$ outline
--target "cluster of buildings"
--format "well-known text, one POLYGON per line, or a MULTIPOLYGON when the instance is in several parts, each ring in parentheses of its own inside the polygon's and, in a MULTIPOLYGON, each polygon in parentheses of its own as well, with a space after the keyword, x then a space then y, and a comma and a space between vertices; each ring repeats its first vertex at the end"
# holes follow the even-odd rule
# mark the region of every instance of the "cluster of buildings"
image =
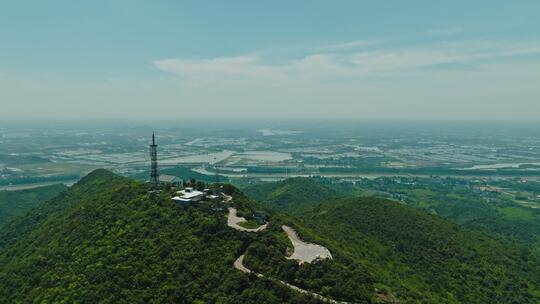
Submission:
MULTIPOLYGON (((220 199, 220 196, 213 194, 210 189, 204 189, 202 192, 191 187, 187 187, 182 190, 176 192, 176 195, 171 199, 175 202, 182 205, 191 205, 195 203, 207 201, 216 201, 220 199)), ((153 184, 154 188, 153 192, 159 191, 158 189, 160 184, 166 183, 176 185, 180 184, 182 182, 180 178, 170 175, 158 175, 157 146, 155 139, 155 134, 152 134, 152 141, 149 148, 150 157, 151 161, 150 182, 153 184)))
MULTIPOLYGON (((192 187, 186 187, 183 189, 175 192, 175 194, 172 198, 172 201, 183 206, 192 206, 198 204, 203 204, 207 202, 212 202, 217 203, 227 201, 226 196, 223 192, 220 191, 216 192, 210 189, 204 189, 201 191, 192 187)), ((150 152, 151 166, 150 181, 155 189, 149 192, 155 193, 162 190, 157 190, 160 184, 166 183, 168 184, 179 185, 183 181, 179 178, 171 175, 158 175, 157 150, 157 145, 155 141, 155 135, 152 133, 152 141, 149 152, 150 152)), ((268 220, 269 215, 263 211, 255 211, 252 218, 259 224, 265 224, 268 220)), ((220 207, 215 207, 211 209, 216 212, 220 212, 224 211, 224 208, 220 207)))
POLYGON ((191 187, 187 187, 182 190, 176 192, 176 195, 172 199, 172 201, 181 205, 187 206, 207 201, 217 201, 221 200, 221 196, 213 194, 213 192, 209 189, 205 189, 202 191, 197 190, 191 187))

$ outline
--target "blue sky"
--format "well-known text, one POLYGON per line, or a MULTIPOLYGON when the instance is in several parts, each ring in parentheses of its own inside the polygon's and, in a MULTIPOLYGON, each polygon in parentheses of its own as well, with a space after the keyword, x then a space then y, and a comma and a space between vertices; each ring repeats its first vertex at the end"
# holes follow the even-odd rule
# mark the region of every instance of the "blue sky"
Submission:
POLYGON ((540 116, 540 1, 229 1, 23 1, 0 3, 0 117, 12 118, 23 117, 51 118, 74 117, 88 118, 103 117, 195 117, 204 111, 208 117, 285 118, 424 119, 535 119, 540 116))

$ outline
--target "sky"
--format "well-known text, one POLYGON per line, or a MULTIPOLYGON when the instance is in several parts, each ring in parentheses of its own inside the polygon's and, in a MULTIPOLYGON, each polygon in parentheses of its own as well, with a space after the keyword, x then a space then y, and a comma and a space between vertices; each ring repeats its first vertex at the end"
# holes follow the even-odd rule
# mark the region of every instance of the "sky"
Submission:
POLYGON ((71 0, 21 1, 0 1, 0 119, 78 119, 93 118, 242 119, 347 119, 360 120, 383 119, 440 120, 540 120, 540 1, 461 0, 447 1, 347 1, 290 0, 170 1, 81 1, 71 0))

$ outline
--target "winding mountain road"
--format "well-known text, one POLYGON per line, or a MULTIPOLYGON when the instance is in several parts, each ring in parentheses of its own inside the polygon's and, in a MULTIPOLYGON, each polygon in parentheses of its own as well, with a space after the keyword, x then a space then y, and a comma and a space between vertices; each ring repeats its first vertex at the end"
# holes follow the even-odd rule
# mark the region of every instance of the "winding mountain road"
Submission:
POLYGON ((334 300, 323 296, 319 294, 309 291, 288 283, 284 281, 264 276, 263 274, 257 273, 251 270, 244 266, 243 262, 245 255, 241 255, 234 263, 234 268, 242 272, 249 274, 251 273, 255 275, 260 278, 266 278, 272 281, 276 282, 285 286, 300 293, 308 295, 327 303, 338 304, 349 304, 349 302, 339 301, 334 300))
POLYGON ((267 223, 256 228, 245 228, 239 225, 239 223, 244 222, 247 220, 243 217, 238 217, 237 214, 237 210, 232 207, 228 207, 229 213, 227 221, 227 225, 230 227, 240 231, 249 232, 259 232, 267 228, 267 227, 269 223, 267 223))
MULTIPOLYGON (((294 247, 294 254, 287 259, 294 259, 298 260, 300 264, 304 262, 311 263, 312 261, 317 259, 332 258, 332 257, 328 249, 322 246, 303 242, 298 236, 295 230, 285 225, 281 228, 286 232, 294 247)), ((246 274, 253 274, 260 278, 265 278, 283 285, 300 293, 308 295, 327 303, 338 304, 349 304, 349 302, 338 301, 325 297, 321 295, 301 288, 281 280, 269 277, 265 277, 264 275, 253 271, 244 266, 243 261, 245 257, 244 253, 237 258, 233 264, 234 268, 246 274)), ((267 228, 269 223, 267 223, 257 228, 251 229, 240 226, 239 223, 247 221, 245 218, 237 216, 237 210, 232 207, 228 207, 229 212, 227 222, 228 226, 239 231, 250 232, 260 232, 267 228)), ((224 199, 228 202, 232 202, 232 197, 229 196, 224 199)))

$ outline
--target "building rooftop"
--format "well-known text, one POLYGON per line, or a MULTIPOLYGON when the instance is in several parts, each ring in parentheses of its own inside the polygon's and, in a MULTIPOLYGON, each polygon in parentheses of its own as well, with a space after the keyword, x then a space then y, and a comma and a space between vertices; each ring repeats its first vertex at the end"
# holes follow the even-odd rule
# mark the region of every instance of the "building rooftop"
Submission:
POLYGON ((177 196, 176 196, 172 198, 173 201, 182 202, 191 202, 191 200, 189 199, 177 196))
POLYGON ((182 198, 189 199, 200 196, 204 195, 204 193, 200 191, 194 190, 190 188, 190 190, 189 191, 187 187, 186 189, 175 192, 182 198))

